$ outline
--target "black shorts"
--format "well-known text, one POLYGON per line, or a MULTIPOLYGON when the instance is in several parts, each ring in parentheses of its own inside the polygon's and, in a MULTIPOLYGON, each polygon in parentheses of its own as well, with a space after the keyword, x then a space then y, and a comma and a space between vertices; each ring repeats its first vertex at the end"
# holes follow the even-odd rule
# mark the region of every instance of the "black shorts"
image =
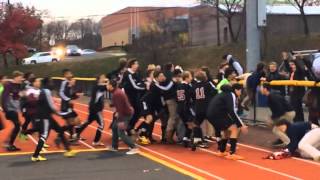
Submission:
POLYGON ((7 120, 15 121, 19 121, 18 114, 17 112, 13 111, 7 111, 9 112, 5 112, 5 116, 7 120))
POLYGON ((201 112, 196 112, 195 123, 195 124, 200 126, 202 123, 206 118, 206 112, 199 111, 201 112))
POLYGON ((63 119, 67 119, 74 118, 78 117, 78 114, 74 111, 73 110, 70 112, 62 112, 62 115, 63 119))
POLYGON ((227 116, 226 117, 222 117, 212 118, 208 119, 210 123, 214 126, 215 130, 219 131, 223 131, 228 129, 231 125, 236 124, 227 116))
POLYGON ((195 118, 191 111, 191 109, 186 107, 181 107, 181 109, 178 105, 177 112, 181 120, 185 123, 191 122, 195 120, 195 118))

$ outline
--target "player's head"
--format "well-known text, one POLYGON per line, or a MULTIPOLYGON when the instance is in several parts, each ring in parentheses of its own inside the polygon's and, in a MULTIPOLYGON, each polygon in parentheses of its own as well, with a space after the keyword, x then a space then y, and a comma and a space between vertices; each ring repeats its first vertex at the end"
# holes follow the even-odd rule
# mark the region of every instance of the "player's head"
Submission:
POLYGON ((228 67, 225 71, 225 79, 226 77, 229 81, 235 79, 237 75, 236 74, 235 70, 234 69, 229 67, 229 69, 228 67))
POLYGON ((195 79, 201 82, 205 82, 209 79, 208 78, 206 74, 204 71, 200 70, 201 71, 197 71, 195 74, 195 79))
POLYGON ((34 78, 29 79, 30 83, 31 83, 32 87, 39 89, 41 88, 42 80, 43 79, 39 78, 34 77, 34 78))
POLYGON ((14 71, 12 74, 13 79, 15 83, 21 84, 23 82, 24 78, 23 79, 24 75, 22 72, 18 71, 14 71))
POLYGON ((54 84, 51 78, 50 77, 46 77, 42 79, 42 88, 45 89, 53 90, 54 88, 54 84))
POLYGON ((129 68, 135 72, 137 71, 139 67, 139 63, 137 59, 133 58, 134 59, 130 59, 128 63, 128 68, 129 68))
POLYGON ((63 71, 62 72, 64 77, 69 80, 73 77, 73 74, 71 70, 69 69, 63 69, 63 71))
POLYGON ((31 78, 35 78, 35 76, 32 72, 28 72, 24 74, 24 79, 26 80, 30 80, 31 78))
POLYGON ((242 85, 238 84, 240 83, 236 83, 232 85, 232 89, 236 96, 239 97, 241 96, 242 92, 242 85))
POLYGON ((161 83, 161 82, 165 82, 166 81, 166 77, 163 72, 164 71, 156 71, 155 70, 154 75, 155 80, 161 83))
POLYGON ((173 80, 176 82, 181 82, 182 78, 182 71, 179 69, 175 69, 173 73, 173 80))
POLYGON ((277 63, 275 62, 270 62, 268 66, 268 71, 272 73, 277 71, 278 67, 277 68, 277 63))
POLYGON ((104 74, 99 75, 97 78, 96 76, 96 80, 97 84, 104 83, 106 82, 106 75, 104 74))
POLYGON ((128 63, 128 60, 125 58, 120 58, 119 61, 119 68, 122 69, 126 68, 128 63))
POLYGON ((107 89, 108 91, 113 92, 118 86, 117 81, 113 80, 110 80, 107 85, 107 89))
POLYGON ((185 71, 182 73, 182 77, 183 81, 188 82, 186 83, 191 83, 193 78, 192 77, 191 73, 189 71, 185 71))

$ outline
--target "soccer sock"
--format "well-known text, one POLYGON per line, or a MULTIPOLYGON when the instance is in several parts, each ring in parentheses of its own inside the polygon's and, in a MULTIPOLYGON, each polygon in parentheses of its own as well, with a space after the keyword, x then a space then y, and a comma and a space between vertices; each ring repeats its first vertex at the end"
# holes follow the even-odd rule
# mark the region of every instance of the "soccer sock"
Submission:
POLYGON ((230 146, 231 144, 230 150, 230 154, 234 154, 236 151, 237 139, 235 138, 230 138, 230 146))
POLYGON ((226 151, 226 147, 228 140, 229 139, 220 139, 222 140, 218 141, 218 147, 220 152, 225 152, 226 151))
POLYGON ((41 150, 42 150, 45 140, 41 137, 38 142, 36 149, 33 155, 34 158, 35 156, 35 158, 39 156, 41 150))

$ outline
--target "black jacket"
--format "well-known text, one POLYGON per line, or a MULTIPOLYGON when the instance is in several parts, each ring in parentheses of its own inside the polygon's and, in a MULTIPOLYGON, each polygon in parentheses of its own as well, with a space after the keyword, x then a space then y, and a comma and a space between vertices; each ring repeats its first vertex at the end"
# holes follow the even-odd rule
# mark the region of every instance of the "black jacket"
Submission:
POLYGON ((211 101, 208 106, 207 113, 208 120, 213 119, 225 120, 229 119, 233 121, 238 127, 242 127, 243 126, 243 122, 242 121, 237 114, 237 105, 236 101, 237 101, 235 94, 234 94, 231 89, 232 88, 227 85, 222 87, 222 93, 219 94, 214 97, 211 101))
POLYGON ((62 81, 59 92, 59 95, 61 99, 61 111, 63 112, 67 112, 69 108, 73 108, 71 107, 70 106, 69 101, 73 100, 78 98, 74 89, 74 88, 69 86, 69 82, 67 80, 63 80, 65 81, 62 81))
MULTIPOLYGON (((270 82, 274 80, 286 80, 286 77, 282 76, 279 72, 280 71, 274 71, 276 72, 271 72, 267 73, 266 78, 267 81, 270 82)), ((271 89, 275 91, 279 91, 281 95, 285 96, 285 86, 271 86, 271 89)))
POLYGON ((124 73, 123 78, 121 83, 121 87, 123 87, 129 99, 134 97, 139 98, 142 93, 146 90, 144 82, 142 80, 138 74, 133 72, 131 69, 129 69, 124 73))
POLYGON ((272 114, 271 118, 274 119, 278 118, 285 114, 287 112, 293 111, 293 109, 291 105, 289 103, 285 98, 284 96, 283 96, 279 93, 275 92, 271 92, 267 99, 268 103, 267 101, 268 106, 270 109, 272 113, 272 114))
POLYGON ((56 110, 53 101, 51 93, 52 92, 48 89, 41 89, 41 91, 39 97, 37 108, 36 118, 41 119, 49 119, 53 113, 56 113, 56 110))
POLYGON ((107 90, 105 85, 95 85, 93 88, 92 93, 91 91, 91 96, 89 104, 89 109, 90 113, 96 113, 101 112, 104 108, 104 102, 105 94, 107 90))
POLYGON ((207 81, 205 82, 195 82, 197 83, 193 84, 192 91, 192 95, 195 106, 194 108, 195 108, 196 113, 201 112, 206 112, 208 105, 211 100, 217 93, 217 91, 215 87, 212 82, 207 81))

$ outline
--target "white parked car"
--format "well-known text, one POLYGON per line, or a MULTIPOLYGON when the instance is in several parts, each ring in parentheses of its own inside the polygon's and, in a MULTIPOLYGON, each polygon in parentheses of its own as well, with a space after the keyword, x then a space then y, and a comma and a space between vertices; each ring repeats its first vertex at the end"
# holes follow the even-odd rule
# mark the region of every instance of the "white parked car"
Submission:
POLYGON ((60 58, 52 55, 50 52, 38 52, 40 53, 35 53, 35 54, 28 58, 23 59, 22 64, 36 64, 41 63, 56 62, 60 61, 60 58))
POLYGON ((82 52, 82 50, 76 45, 67 45, 66 48, 66 52, 67 56, 81 56, 82 52))
POLYGON ((82 51, 82 55, 89 55, 97 53, 96 52, 96 51, 89 49, 83 49, 82 51))

